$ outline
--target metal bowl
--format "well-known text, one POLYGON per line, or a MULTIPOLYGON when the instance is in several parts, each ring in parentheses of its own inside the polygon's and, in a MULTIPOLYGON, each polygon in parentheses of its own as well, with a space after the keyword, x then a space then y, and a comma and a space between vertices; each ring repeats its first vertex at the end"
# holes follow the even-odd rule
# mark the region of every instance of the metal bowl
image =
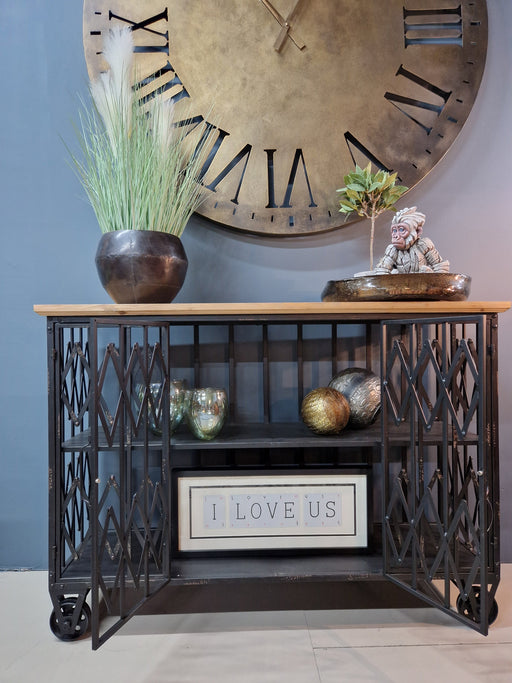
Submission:
POLYGON ((322 301, 328 302, 359 301, 388 301, 427 300, 464 301, 469 297, 471 281, 470 277, 464 274, 444 273, 396 273, 398 274, 366 275, 340 280, 332 280, 327 283, 321 295, 322 301))

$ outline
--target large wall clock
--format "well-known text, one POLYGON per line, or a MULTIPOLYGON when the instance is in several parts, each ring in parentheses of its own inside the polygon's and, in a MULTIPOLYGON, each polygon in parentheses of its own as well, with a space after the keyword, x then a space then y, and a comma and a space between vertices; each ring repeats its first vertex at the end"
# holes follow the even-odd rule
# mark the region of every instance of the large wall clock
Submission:
POLYGON ((106 68, 101 55, 103 36, 114 24, 132 27, 140 79, 144 79, 147 98, 156 94, 193 107, 195 122, 206 120, 211 133, 211 149, 200 176, 209 194, 199 213, 219 223, 246 232, 273 235, 309 234, 342 226, 344 218, 338 211, 336 191, 355 162, 398 172, 401 183, 411 187, 424 177, 450 148, 472 108, 483 73, 487 43, 487 13, 485 0, 242 0, 84 0, 84 48, 90 77, 106 68))

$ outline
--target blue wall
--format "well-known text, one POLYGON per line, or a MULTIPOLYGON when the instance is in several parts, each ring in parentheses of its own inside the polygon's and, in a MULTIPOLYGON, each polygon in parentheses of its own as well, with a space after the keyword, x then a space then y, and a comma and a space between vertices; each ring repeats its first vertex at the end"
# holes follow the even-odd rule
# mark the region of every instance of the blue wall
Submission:
MULTIPOLYGON (((78 0, 2 0, 0 7, 0 62, 3 102, 0 112, 0 191, 2 195, 2 229, 0 259, 2 330, 0 341, 0 568, 45 568, 47 563, 47 434, 45 320, 32 313, 33 303, 101 303, 110 301, 97 281, 93 258, 100 233, 91 210, 82 199, 81 189, 68 165, 60 137, 72 139, 70 120, 76 115, 76 92, 85 92, 86 74, 82 44, 82 3, 78 0)), ((512 222, 510 216, 512 137, 512 1, 488 0, 490 33, 487 65, 477 102, 464 129, 442 162, 408 196, 408 205, 416 204, 427 216, 426 233, 456 270, 473 275, 472 300, 508 300, 512 298, 512 222)), ((318 301, 326 280, 346 277, 367 267, 367 232, 362 223, 325 235, 281 241, 269 238, 242 236, 212 226, 203 219, 193 219, 183 238, 190 264, 187 280, 177 301, 318 301)), ((502 560, 512 562, 512 469, 509 464, 512 439, 512 311, 501 318, 500 378, 502 535, 502 560)), ((379 223, 376 255, 386 247, 388 217, 379 223)))

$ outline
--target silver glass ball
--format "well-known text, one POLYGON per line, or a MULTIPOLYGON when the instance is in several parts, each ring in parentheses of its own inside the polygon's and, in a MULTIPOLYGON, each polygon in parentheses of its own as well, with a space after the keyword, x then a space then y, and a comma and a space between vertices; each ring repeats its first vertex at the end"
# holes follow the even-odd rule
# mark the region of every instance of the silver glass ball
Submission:
POLYGON ((329 387, 334 388, 346 397, 350 407, 350 427, 364 427, 374 423, 379 413, 381 405, 381 387, 380 378, 368 369, 356 367, 352 367, 344 370, 333 377, 329 383, 329 387))

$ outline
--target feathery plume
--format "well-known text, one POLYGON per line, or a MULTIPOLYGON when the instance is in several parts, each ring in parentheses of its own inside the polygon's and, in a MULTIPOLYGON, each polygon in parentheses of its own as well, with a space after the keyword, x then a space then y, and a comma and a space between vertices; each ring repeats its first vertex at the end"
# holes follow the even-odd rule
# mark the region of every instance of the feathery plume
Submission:
POLYGON ((80 115, 80 126, 77 132, 83 159, 71 153, 71 157, 103 232, 128 229, 162 231, 181 236, 192 213, 198 208, 204 197, 205 189, 198 179, 210 146, 211 131, 207 130, 205 120, 198 124, 184 103, 180 103, 180 126, 176 120, 176 114, 172 99, 164 100, 161 92, 147 105, 141 105, 143 88, 133 84, 137 82, 133 59, 133 37, 130 28, 114 28, 106 38, 103 54, 110 67, 89 85, 94 107, 90 110, 84 105, 80 115))

